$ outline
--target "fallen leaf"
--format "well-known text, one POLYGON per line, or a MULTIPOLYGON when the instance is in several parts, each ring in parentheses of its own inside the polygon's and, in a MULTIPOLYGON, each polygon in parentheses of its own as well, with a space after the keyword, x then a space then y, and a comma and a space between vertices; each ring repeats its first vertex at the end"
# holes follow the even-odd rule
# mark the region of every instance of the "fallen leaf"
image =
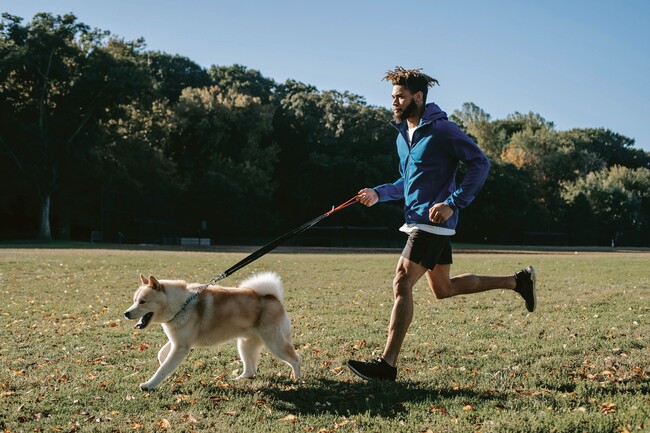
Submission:
POLYGON ((350 421, 346 419, 340 422, 335 423, 334 426, 335 430, 340 428, 348 424, 349 422, 350 421))
POLYGON ((294 423, 295 424, 297 419, 295 415, 290 414, 280 420, 281 421, 294 423))
POLYGON ((597 405, 601 408, 601 412, 608 414, 609 413, 613 413, 617 411, 616 404, 612 402, 607 402, 597 405))
POLYGON ((179 394, 175 396, 176 398, 176 403, 180 403, 183 402, 191 404, 195 404, 196 402, 196 398, 186 394, 179 394))
POLYGON ((366 346, 366 342, 365 340, 361 340, 356 344, 352 347, 357 350, 360 349, 361 349, 366 346))
POLYGON ((190 413, 183 415, 182 418, 185 421, 192 423, 196 423, 199 421, 190 413))
POLYGON ((437 413, 441 415, 447 415, 447 410, 443 407, 435 406, 433 406, 429 408, 428 412, 431 413, 437 413))

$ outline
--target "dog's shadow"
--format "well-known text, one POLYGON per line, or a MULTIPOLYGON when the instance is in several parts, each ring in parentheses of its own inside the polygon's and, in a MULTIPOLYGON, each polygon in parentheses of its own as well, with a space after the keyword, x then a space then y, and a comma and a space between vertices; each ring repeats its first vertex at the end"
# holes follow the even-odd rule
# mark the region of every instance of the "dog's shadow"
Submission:
POLYGON ((259 391, 276 410, 314 415, 328 413, 347 415, 368 414, 372 416, 392 417, 408 411, 408 403, 429 402, 433 408, 438 400, 455 399, 462 401, 475 401, 478 397, 484 402, 490 402, 495 405, 504 404, 507 399, 505 395, 494 392, 483 392, 468 390, 455 390, 451 388, 438 388, 430 384, 414 382, 356 381, 336 381, 322 378, 307 381, 297 386, 273 386, 259 391))

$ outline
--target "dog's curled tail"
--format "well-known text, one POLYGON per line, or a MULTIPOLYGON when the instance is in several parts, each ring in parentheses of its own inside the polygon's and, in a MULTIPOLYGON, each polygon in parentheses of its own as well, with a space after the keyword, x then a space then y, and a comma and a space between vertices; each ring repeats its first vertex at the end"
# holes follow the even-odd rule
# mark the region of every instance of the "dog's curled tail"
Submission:
POLYGON ((272 295, 279 299, 283 303, 283 291, 281 279, 275 272, 265 272, 263 273, 255 274, 241 282, 239 285, 240 288, 248 288, 252 289, 262 296, 268 295, 272 295))

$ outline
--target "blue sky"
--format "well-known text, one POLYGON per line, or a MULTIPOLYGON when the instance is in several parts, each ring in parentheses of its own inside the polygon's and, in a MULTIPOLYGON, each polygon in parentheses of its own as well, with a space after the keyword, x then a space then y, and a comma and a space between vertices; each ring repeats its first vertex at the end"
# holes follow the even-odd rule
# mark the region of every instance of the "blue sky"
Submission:
POLYGON ((0 0, 0 10, 30 20, 36 12, 74 13, 80 21, 128 40, 144 37, 148 49, 186 56, 202 66, 242 64, 280 82, 290 78, 327 90, 349 91, 364 97, 369 104, 389 107, 391 87, 381 80, 384 72, 396 65, 422 69, 442 83, 430 93, 430 98, 450 113, 466 102, 474 102, 497 120, 517 112, 534 112, 555 123, 558 131, 579 127, 603 127, 635 139, 637 147, 650 150, 650 0, 489 1, 471 0, 452 2, 416 0, 409 2, 358 0, 299 1, 143 0, 92 1, 88 0, 0 0))

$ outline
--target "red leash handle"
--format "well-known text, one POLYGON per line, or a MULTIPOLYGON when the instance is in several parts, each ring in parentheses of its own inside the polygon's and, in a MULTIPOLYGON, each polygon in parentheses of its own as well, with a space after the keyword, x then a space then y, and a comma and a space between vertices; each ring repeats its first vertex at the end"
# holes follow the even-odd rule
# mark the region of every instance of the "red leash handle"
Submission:
POLYGON ((325 215, 329 216, 334 213, 358 202, 359 198, 359 196, 357 195, 340 205, 336 207, 334 207, 328 212, 325 215))

